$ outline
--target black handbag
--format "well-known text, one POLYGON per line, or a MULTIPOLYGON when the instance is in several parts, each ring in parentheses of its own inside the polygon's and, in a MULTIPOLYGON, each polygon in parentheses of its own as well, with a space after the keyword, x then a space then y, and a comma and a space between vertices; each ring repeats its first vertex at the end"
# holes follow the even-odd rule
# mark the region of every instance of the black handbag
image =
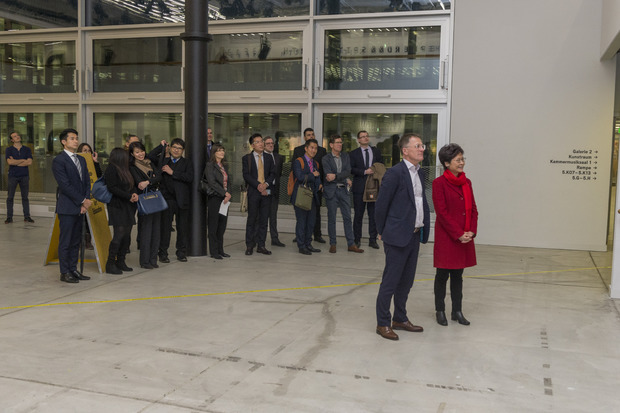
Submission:
POLYGON ((139 215, 147 215, 156 213, 168 209, 168 205, 164 198, 162 194, 159 190, 151 191, 146 191, 141 194, 139 194, 139 198, 137 203, 139 215))

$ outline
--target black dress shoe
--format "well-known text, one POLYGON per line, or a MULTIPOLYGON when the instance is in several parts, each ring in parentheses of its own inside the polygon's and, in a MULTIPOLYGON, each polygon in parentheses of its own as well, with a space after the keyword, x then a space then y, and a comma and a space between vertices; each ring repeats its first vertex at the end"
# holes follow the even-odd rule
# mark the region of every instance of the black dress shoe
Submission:
POLYGON ((170 263, 170 260, 168 256, 159 256, 159 261, 162 263, 170 263))
POLYGON ((445 311, 437 311, 436 313, 436 317, 437 323, 443 326, 447 326, 448 324, 448 322, 446 316, 445 311))
POLYGON ((268 250, 263 246, 264 247, 258 247, 257 249, 257 253, 265 254, 266 255, 271 255, 272 253, 272 252, 268 250))
POLYGON ((253 248, 247 248, 245 252, 245 255, 248 256, 253 254, 253 248))
POLYGON ((13 222, 13 219, 11 218, 7 218, 4 223, 7 224, 9 224, 13 222))
POLYGON ((30 217, 26 217, 25 219, 24 217, 24 222, 30 223, 34 223, 34 220, 30 217))
POLYGON ((271 245, 281 247, 285 247, 285 244, 281 242, 277 239, 271 241, 271 245))
POLYGON ((457 312, 452 312, 451 317, 452 320, 458 321, 459 324, 464 325, 470 325, 470 323, 463 315, 461 311, 455 311, 457 312))
POLYGON ((151 263, 150 265, 154 268, 159 268, 158 264, 156 263, 151 263))
POLYGON ((300 248, 299 251, 301 254, 306 255, 312 255, 312 252, 310 251, 306 248, 300 248))
POLYGON ((140 264, 141 268, 148 269, 154 269, 154 267, 150 264, 140 264))
POLYGON ((186 262, 188 261, 187 257, 183 256, 179 256, 178 255, 177 260, 181 262, 186 262))
POLYGON ((310 245, 310 246, 307 247, 307 248, 310 252, 317 253, 321 252, 321 250, 315 248, 310 245))
POLYGON ((70 273, 62 273, 60 277, 60 280, 64 282, 71 283, 78 283, 79 281, 80 280, 76 278, 70 273))
POLYGON ((322 243, 326 243, 326 240, 320 236, 316 237, 315 235, 314 240, 317 242, 322 243))
POLYGON ((91 278, 91 277, 83 275, 83 274, 76 270, 77 271, 72 271, 71 273, 73 276, 74 277, 80 280, 90 280, 91 278))
POLYGON ((369 246, 374 249, 378 249, 380 248, 376 241, 371 241, 370 243, 369 241, 369 246))
POLYGON ((222 252, 221 252, 218 254, 225 258, 229 258, 230 256, 229 254, 222 252))
POLYGON ((295 243, 297 243, 297 238, 295 237, 292 242, 295 243))
POLYGON ((224 258, 220 255, 218 254, 214 254, 210 256, 214 259, 216 259, 220 260, 224 258))

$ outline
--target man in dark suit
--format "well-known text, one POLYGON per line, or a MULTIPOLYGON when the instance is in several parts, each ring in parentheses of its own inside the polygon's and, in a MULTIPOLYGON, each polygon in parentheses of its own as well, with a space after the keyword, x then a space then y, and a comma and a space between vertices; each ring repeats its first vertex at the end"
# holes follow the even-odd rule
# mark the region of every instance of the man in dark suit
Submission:
POLYGON ((59 263, 61 275, 60 280, 69 283, 77 283, 81 280, 91 279, 77 271, 77 266, 81 236, 83 216, 91 205, 90 196, 90 179, 87 167, 86 161, 83 157, 75 154, 79 145, 78 132, 73 129, 65 129, 60 133, 59 140, 65 149, 55 157, 52 163, 52 171, 58 185, 56 211, 58 215, 60 232, 58 249, 59 263))
POLYGON ((359 246, 361 241, 363 218, 365 209, 368 209, 368 218, 369 246, 378 250, 379 247, 376 241, 377 237, 377 232, 375 220, 375 203, 362 201, 367 179, 373 172, 370 167, 375 163, 383 163, 382 155, 378 148, 370 146, 370 138, 367 131, 362 130, 357 133, 357 139, 360 147, 350 152, 351 167, 351 171, 353 175, 353 184, 352 188, 354 205, 354 212, 353 229, 356 246, 359 246))
POLYGON ((267 255, 271 255, 271 251, 267 250, 265 245, 269 214, 271 205, 271 197, 272 185, 275 178, 275 168, 272 157, 264 154, 264 142, 261 134, 255 133, 248 140, 254 150, 242 158, 242 165, 243 177, 248 187, 247 193, 248 201, 248 216, 246 224, 246 255, 252 255, 254 246, 258 245, 257 252, 267 255))
MULTIPOLYGON (((316 209, 316 215, 314 229, 314 240, 320 243, 325 243, 326 241, 322 238, 321 223, 320 206, 322 202, 322 192, 318 192, 318 205, 316 209)), ((319 145, 314 160, 320 165, 320 174, 321 182, 324 182, 324 173, 322 167, 322 159, 327 153, 326 149, 319 145)), ((294 149, 292 161, 294 162, 297 158, 305 156, 305 144, 302 144, 294 149)), ((314 131, 312 128, 306 128, 303 133, 305 142, 311 139, 316 139, 314 131)))
POLYGON ((207 128, 207 143, 206 147, 207 153, 207 163, 211 156, 211 150, 214 142, 213 141, 213 137, 214 137, 213 133, 212 128, 207 128))
POLYGON ((161 234, 158 254, 160 262, 169 263, 168 250, 170 243, 173 216, 176 216, 177 229, 176 252, 177 259, 182 262, 187 262, 187 248, 189 228, 190 186, 193 179, 193 167, 191 161, 182 156, 186 144, 181 138, 174 138, 170 144, 170 156, 163 157, 163 162, 159 162, 166 147, 165 141, 148 154, 149 159, 162 170, 162 181, 160 185, 160 189, 168 204, 168 208, 161 213, 161 234))
POLYGON ((264 153, 273 158, 275 169, 275 178, 271 187, 272 191, 269 217, 268 221, 269 225, 269 230, 271 238, 271 245, 282 247, 286 245, 279 240, 279 234, 277 228, 277 215, 279 203, 280 189, 280 184, 284 159, 284 157, 275 151, 275 140, 269 136, 264 139, 265 148, 264 153))
POLYGON ((383 241, 386 258, 384 271, 376 302, 377 325, 376 332, 384 338, 398 341, 398 336, 393 330, 404 330, 412 332, 422 332, 423 328, 412 324, 407 317, 406 306, 409 293, 414 281, 420 243, 427 243, 430 229, 430 212, 424 188, 425 177, 420 165, 424 157, 425 146, 419 136, 411 133, 405 135, 398 141, 403 155, 403 161, 389 169, 384 176, 375 207, 376 222, 379 239, 383 241), (392 319, 390 312, 392 297, 394 298, 394 315, 392 319))

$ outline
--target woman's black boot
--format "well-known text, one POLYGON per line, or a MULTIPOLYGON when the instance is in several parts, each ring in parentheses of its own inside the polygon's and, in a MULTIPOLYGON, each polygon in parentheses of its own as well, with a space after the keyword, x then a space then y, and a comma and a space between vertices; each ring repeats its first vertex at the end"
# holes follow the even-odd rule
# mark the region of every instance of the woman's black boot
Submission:
POLYGON ((443 326, 447 326, 448 324, 448 322, 446 316, 445 311, 437 311, 436 313, 436 317, 437 323, 443 326))
POLYGON ((470 323, 463 315, 461 311, 454 311, 456 312, 452 312, 452 314, 451 319, 457 321, 458 321, 459 324, 464 325, 470 325, 470 323))

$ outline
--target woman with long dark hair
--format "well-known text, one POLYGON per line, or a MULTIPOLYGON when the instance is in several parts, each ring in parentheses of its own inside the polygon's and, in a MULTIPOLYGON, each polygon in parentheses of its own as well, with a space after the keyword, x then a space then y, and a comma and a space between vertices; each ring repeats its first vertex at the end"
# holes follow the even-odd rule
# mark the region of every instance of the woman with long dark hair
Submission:
POLYGON ((135 189, 134 180, 129 168, 129 154, 122 148, 115 148, 110 152, 109 163, 104 175, 108 189, 113 195, 111 201, 107 204, 108 211, 109 225, 113 226, 113 237, 110 243, 108 259, 106 265, 106 272, 110 274, 120 274, 124 271, 133 271, 125 262, 125 257, 129 246, 132 227, 135 223, 136 204, 138 197, 135 189))
POLYGON ((97 178, 101 177, 103 174, 101 167, 99 163, 98 156, 97 152, 94 152, 92 148, 88 143, 84 142, 78 146, 77 153, 90 153, 92 157, 94 164, 97 178))
MULTIPOLYGON (((151 214, 138 216, 138 230, 139 238, 138 242, 140 250, 140 267, 147 269, 158 268, 157 259, 160 241, 161 227, 161 212, 151 214)), ((161 169, 153 167, 150 160, 146 155, 146 150, 144 146, 141 142, 134 142, 129 145, 130 163, 130 171, 134 179, 136 192, 140 193, 150 190, 157 190, 162 177, 161 169)), ((162 150, 162 156, 166 152, 162 150)))
POLYGON ((446 327, 448 323, 445 312, 445 305, 446 285, 449 278, 452 304, 451 319, 463 325, 471 324, 462 314, 463 276, 464 268, 476 265, 476 257, 474 241, 477 231, 478 213, 473 193, 471 181, 466 177, 463 170, 465 165, 464 151, 458 144, 452 143, 441 148, 438 154, 439 160, 444 168, 444 174, 433 181, 432 190, 433 201, 436 215, 435 228, 434 257, 434 265, 437 269, 434 286, 436 317, 437 323, 446 327))
POLYGON ((203 177, 207 183, 207 191, 208 199, 207 203, 208 213, 208 227, 209 249, 210 255, 215 259, 220 259, 231 256, 225 253, 223 247, 223 237, 226 227, 228 217, 219 213, 221 205, 230 202, 231 196, 228 190, 231 181, 225 167, 224 157, 225 155, 225 149, 222 145, 216 144, 212 147, 211 156, 204 170, 203 177))

